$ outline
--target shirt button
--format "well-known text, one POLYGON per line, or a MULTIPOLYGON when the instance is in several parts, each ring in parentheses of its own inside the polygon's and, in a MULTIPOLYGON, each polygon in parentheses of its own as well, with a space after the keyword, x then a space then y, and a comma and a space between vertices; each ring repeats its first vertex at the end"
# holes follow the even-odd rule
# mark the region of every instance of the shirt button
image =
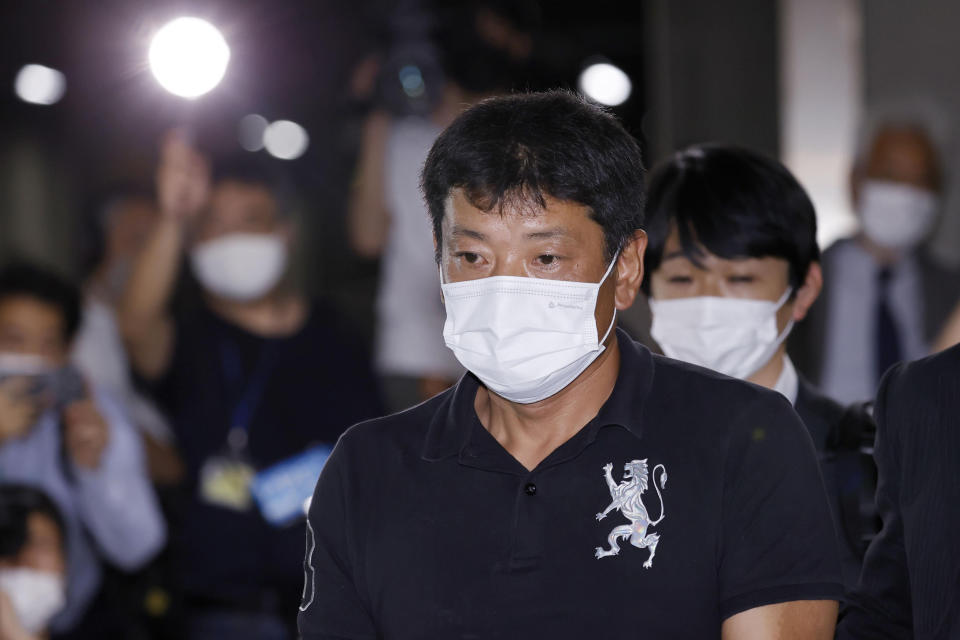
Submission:
POLYGON ((537 493, 537 488, 535 484, 530 482, 525 485, 524 489, 525 493, 529 496, 533 496, 537 493))

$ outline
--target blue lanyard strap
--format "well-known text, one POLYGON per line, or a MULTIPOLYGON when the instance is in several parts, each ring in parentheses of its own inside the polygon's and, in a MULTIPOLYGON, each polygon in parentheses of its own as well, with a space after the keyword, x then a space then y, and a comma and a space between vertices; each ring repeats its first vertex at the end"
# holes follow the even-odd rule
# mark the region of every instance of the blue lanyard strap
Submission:
MULTIPOLYGON (((248 377, 230 415, 228 441, 232 449, 241 449, 245 448, 251 420, 261 400, 270 377, 276 366, 279 354, 279 345, 266 341, 261 347, 258 361, 248 377)), ((225 339, 221 341, 221 362, 224 375, 229 387, 236 389, 241 386, 242 364, 238 346, 233 341, 225 339)))

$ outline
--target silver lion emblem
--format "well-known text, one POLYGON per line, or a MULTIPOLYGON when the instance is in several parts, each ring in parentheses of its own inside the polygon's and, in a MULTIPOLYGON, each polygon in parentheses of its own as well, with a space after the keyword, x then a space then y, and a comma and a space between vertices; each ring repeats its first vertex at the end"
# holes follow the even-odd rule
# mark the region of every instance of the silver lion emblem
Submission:
POLYGON ((613 464, 609 463, 602 467, 612 500, 604 511, 596 514, 596 520, 601 521, 612 511, 619 510, 623 516, 630 520, 630 524, 614 527, 608 536, 609 549, 597 547, 595 553, 596 559, 616 555, 621 551, 617 539, 629 539, 630 544, 640 549, 647 548, 651 551, 649 557, 643 564, 643 568, 651 568, 660 536, 656 533, 647 533, 649 527, 657 525, 664 519, 664 505, 660 489, 665 487, 667 475, 664 465, 658 463, 653 470, 654 486, 660 502, 660 516, 652 521, 642 500, 642 494, 648 489, 648 470, 647 459, 630 461, 625 464, 623 478, 619 484, 615 483, 612 474, 613 464), (662 472, 659 478, 660 482, 658 488, 656 473, 658 469, 662 472))

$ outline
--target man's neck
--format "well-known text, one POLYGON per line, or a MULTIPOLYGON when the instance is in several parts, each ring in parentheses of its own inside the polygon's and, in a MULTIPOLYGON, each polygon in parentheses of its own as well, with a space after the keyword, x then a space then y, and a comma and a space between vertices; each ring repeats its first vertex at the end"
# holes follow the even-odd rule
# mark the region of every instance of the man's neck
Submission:
POLYGON ((856 236, 855 240, 875 261, 879 266, 892 266, 901 260, 904 256, 904 252, 900 250, 883 247, 876 244, 865 234, 861 232, 856 236))
POLYGON ((748 378, 748 381, 770 389, 774 389, 783 371, 786 348, 784 342, 780 347, 772 358, 758 371, 748 378))
POLYGON ((605 349, 587 369, 562 391, 540 402, 529 404, 513 403, 481 387, 475 399, 475 409, 481 423, 502 446, 528 470, 532 470, 554 450, 573 436, 597 414, 612 392, 619 374, 620 356, 616 337, 614 333, 605 349))
POLYGON ((265 337, 280 337, 292 334, 301 328, 307 316, 307 305, 302 296, 287 291, 277 290, 264 297, 253 301, 237 301, 211 295, 207 295, 207 303, 212 311, 226 320, 252 333, 265 337))

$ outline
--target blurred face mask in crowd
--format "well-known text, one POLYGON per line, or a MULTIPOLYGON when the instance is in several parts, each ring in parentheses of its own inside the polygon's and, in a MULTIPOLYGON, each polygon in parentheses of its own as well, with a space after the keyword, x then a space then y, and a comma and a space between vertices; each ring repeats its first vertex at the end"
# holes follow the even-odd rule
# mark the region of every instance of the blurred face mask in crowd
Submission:
POLYGON ((864 233, 875 244, 885 248, 899 250, 909 250, 915 248, 929 236, 936 221, 939 201, 937 197, 932 191, 903 183, 877 180, 866 180, 861 187, 859 197, 859 214, 864 233))
POLYGON ((64 579, 58 572, 22 567, 0 569, 0 588, 9 596, 20 624, 28 633, 37 634, 46 630, 52 618, 64 607, 66 600, 66 588, 64 579))
POLYGON ((286 240, 280 233, 230 233, 200 243, 192 249, 190 258, 193 272, 206 290, 218 296, 237 301, 251 301, 263 297, 277 285, 286 270, 288 255, 286 240))
POLYGON ((777 313, 790 297, 793 289, 787 289, 778 301, 704 296, 662 300, 650 299, 653 321, 650 333, 668 357, 705 367, 736 378, 747 379, 768 363, 794 326, 792 318, 782 332, 778 331, 777 313))

